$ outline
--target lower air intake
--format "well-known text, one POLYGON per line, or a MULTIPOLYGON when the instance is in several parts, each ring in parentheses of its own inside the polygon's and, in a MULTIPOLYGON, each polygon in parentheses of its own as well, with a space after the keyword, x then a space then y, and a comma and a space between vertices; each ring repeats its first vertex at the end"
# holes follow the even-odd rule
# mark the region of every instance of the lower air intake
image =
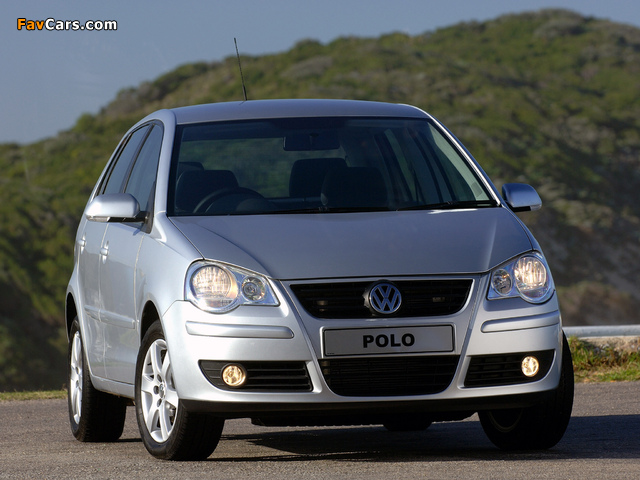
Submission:
POLYGON ((434 394, 444 391, 450 384, 453 379, 458 364, 459 356, 441 356, 388 358, 369 358, 321 360, 320 364, 326 383, 333 392, 342 396, 368 396, 372 397, 391 396, 404 396, 434 394))

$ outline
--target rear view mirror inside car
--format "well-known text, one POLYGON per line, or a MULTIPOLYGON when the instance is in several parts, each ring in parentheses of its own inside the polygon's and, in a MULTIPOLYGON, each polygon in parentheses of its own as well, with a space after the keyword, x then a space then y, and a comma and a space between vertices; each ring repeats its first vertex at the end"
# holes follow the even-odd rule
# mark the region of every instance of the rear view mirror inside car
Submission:
POLYGON ((332 150, 340 148, 339 138, 335 132, 306 132, 287 135, 284 139, 284 151, 311 151, 332 150))

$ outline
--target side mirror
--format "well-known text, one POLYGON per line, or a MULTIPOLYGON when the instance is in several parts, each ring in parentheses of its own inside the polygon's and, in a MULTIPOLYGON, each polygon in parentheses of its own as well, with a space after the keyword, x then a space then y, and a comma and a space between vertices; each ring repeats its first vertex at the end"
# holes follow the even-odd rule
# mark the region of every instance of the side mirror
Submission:
POLYGON ((138 202, 132 195, 125 193, 116 193, 114 194, 107 194, 98 196, 91 201, 85 212, 87 219, 91 221, 102 222, 140 222, 144 220, 140 215, 140 207, 138 202))
POLYGON ((535 189, 531 186, 526 184, 513 183, 503 184, 502 191, 502 195, 507 205, 515 212, 532 211, 539 210, 542 205, 541 199, 535 189))

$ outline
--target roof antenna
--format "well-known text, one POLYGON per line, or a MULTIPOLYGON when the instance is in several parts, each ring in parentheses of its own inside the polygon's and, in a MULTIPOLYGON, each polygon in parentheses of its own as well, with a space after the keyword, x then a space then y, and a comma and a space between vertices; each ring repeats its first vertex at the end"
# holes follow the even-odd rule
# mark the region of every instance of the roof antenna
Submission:
POLYGON ((244 99, 246 101, 248 101, 243 75, 241 65, 240 58, 238 50, 237 41, 235 37, 234 36, 234 40, 237 57, 240 72, 244 99))

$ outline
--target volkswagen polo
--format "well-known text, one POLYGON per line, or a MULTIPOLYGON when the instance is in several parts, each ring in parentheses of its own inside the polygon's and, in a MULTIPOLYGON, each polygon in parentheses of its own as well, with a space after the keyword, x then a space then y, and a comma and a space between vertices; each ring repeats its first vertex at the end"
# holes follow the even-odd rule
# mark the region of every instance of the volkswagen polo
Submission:
POLYGON ((202 459, 210 456, 219 441, 225 419, 250 418, 258 425, 381 425, 392 431, 426 429, 432 422, 460 420, 478 412, 483 429, 494 444, 504 449, 547 449, 561 440, 570 418, 573 399, 572 359, 562 329, 554 281, 540 246, 514 212, 537 210, 542 202, 532 186, 505 183, 500 194, 471 154, 439 120, 412 106, 344 100, 267 100, 182 107, 153 113, 131 128, 116 148, 90 196, 77 231, 73 269, 66 296, 69 380, 68 401, 71 430, 79 441, 114 441, 122 434, 127 405, 134 404, 142 442, 153 456, 165 459, 202 459))

